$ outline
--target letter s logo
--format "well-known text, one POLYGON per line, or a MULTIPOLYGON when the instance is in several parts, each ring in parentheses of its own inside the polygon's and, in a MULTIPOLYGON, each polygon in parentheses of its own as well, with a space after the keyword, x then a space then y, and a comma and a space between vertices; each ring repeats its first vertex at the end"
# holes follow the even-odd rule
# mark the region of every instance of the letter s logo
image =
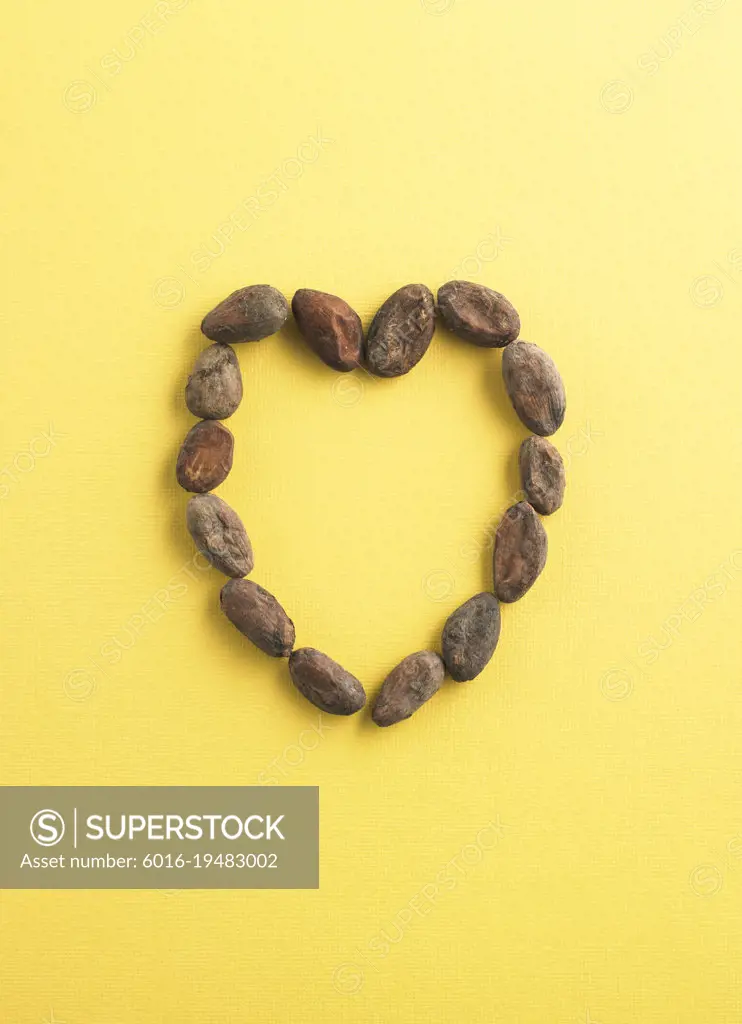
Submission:
POLYGON ((30 828, 31 836, 37 844, 46 847, 50 847, 59 843, 65 834, 65 821, 57 811, 46 809, 36 813, 31 822, 30 828))

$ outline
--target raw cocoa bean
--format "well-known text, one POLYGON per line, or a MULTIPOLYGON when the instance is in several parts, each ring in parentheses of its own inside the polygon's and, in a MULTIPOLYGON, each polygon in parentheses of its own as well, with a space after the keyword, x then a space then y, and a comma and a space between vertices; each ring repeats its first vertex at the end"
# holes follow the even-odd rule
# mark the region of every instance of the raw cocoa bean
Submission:
POLYGON ((472 597, 450 615, 444 627, 442 635, 443 660, 450 675, 455 681, 465 681, 473 679, 480 674, 492 658, 499 639, 501 626, 500 606, 497 597, 490 593, 485 592, 472 597))
POLYGON ((231 432, 216 420, 204 420, 195 425, 189 432, 184 441, 177 459, 176 473, 179 484, 187 491, 198 493, 205 493, 219 486, 227 477, 232 467, 234 448, 234 438, 231 432))
POLYGON ((428 288, 420 284, 412 284, 399 289, 386 300, 377 313, 370 327, 365 347, 365 357, 370 372, 381 377, 396 377, 407 373, 420 361, 427 350, 433 336, 435 325, 435 310, 433 296, 428 288))
POLYGON ((453 333, 481 347, 503 347, 516 339, 520 330, 520 318, 515 308, 505 296, 482 285, 471 282, 454 280, 447 283, 439 289, 437 299, 439 313, 444 324, 453 333))
POLYGON ((547 554, 548 542, 544 527, 531 505, 526 502, 519 502, 507 510, 497 529, 494 552, 494 591, 499 600, 508 603, 517 601, 529 590, 545 566, 547 554))
POLYGON ((233 343, 259 340, 275 333, 284 325, 289 313, 288 303, 282 294, 270 285, 253 285, 235 291, 212 310, 203 320, 201 330, 207 337, 216 342, 233 343))
POLYGON ((277 658, 290 656, 295 640, 295 629, 293 623, 275 597, 254 582, 243 579, 232 579, 222 588, 220 601, 222 610, 239 631, 261 650, 267 654, 277 658))
POLYGON ((565 416, 566 400, 563 381, 551 357, 535 344, 519 341, 508 346, 503 353, 502 368, 505 385, 514 408, 521 421, 533 432, 542 436, 552 435, 561 425, 565 416))
POLYGON ((550 515, 562 506, 566 480, 564 463, 560 454, 554 445, 545 438, 537 436, 531 436, 522 442, 519 452, 519 464, 522 486, 528 501, 541 515, 550 515))
POLYGON ((330 367, 341 372, 351 371, 360 365, 363 345, 363 330, 360 317, 345 301, 335 295, 309 289, 299 289, 292 299, 292 310, 300 332, 314 352, 330 367))
POLYGON ((239 408, 243 395, 243 385, 239 362, 233 349, 228 345, 216 343, 204 350, 197 359, 193 372, 188 381, 185 394, 187 407, 192 414, 202 419, 210 419, 219 420, 228 418, 239 408))
POLYGON ((292 680, 297 689, 314 705, 327 713, 346 716, 358 712, 366 704, 366 695, 361 682, 333 660, 316 649, 306 647, 296 650, 290 655, 289 668, 292 680))
POLYGON ((372 716, 374 722, 381 727, 387 727, 408 718, 439 690, 445 675, 445 667, 442 660, 437 653, 430 651, 422 651, 410 655, 397 665, 387 677, 376 700, 372 716))
POLYGON ((187 526, 198 549, 217 570, 230 577, 239 578, 245 577, 252 571, 254 564, 253 551, 243 523, 237 514, 225 501, 213 494, 198 494, 189 501, 187 509, 187 526))

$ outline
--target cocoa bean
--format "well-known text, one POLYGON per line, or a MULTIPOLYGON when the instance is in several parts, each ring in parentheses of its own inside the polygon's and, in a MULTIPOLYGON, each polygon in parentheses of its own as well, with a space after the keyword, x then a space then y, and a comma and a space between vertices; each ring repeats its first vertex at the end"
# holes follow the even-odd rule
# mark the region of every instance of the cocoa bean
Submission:
POLYGON ((288 303, 282 294, 270 285, 254 285, 239 289, 231 294, 213 309, 202 321, 201 330, 207 337, 216 342, 233 343, 259 340, 275 333, 284 325, 289 313, 288 303))
POLYGON ((503 353, 502 370, 507 391, 514 408, 521 421, 534 433, 543 436, 551 435, 560 427, 564 419, 566 404, 565 390, 561 377, 551 357, 535 344, 519 341, 508 346, 503 353))
POLYGON ((216 420, 204 420, 195 425, 189 432, 184 441, 177 459, 176 474, 179 484, 187 491, 198 493, 205 493, 219 486, 227 477, 232 467, 234 448, 234 438, 230 431, 216 420))
POLYGON ((365 355, 367 366, 372 373, 381 377, 396 377, 407 373, 420 361, 427 350, 433 336, 435 325, 435 310, 433 296, 428 288, 420 284, 412 284, 399 289, 386 300, 377 313, 370 327, 365 346, 365 355))
POLYGON ((213 494, 198 494, 189 501, 187 509, 187 526, 198 549, 217 570, 230 577, 239 578, 246 576, 252 571, 254 564, 253 551, 243 523, 237 514, 225 501, 213 494))
POLYGON ((498 644, 501 626, 500 605, 494 594, 485 592, 472 597, 450 615, 444 627, 442 635, 442 649, 444 662, 449 673, 455 681, 465 681, 473 679, 481 673, 491 659, 498 644))
POLYGON ((410 655, 397 665, 387 677, 376 700, 372 716, 374 722, 381 727, 388 727, 408 718, 439 690, 445 675, 445 667, 442 660, 437 653, 430 651, 422 651, 410 655))
POLYGON ((299 289, 292 299, 292 310, 300 332, 314 352, 330 367, 341 372, 351 371, 360 365, 363 345, 363 330, 360 317, 345 301, 335 295, 309 289, 299 289))
POLYGON ((228 418, 239 408, 243 395, 243 384, 239 363, 233 349, 228 345, 216 343, 204 350, 197 359, 193 372, 188 381, 185 394, 187 407, 192 414, 202 419, 210 419, 219 420, 228 418))
POLYGON ((315 649, 306 647, 295 650, 291 655, 289 661, 289 669, 292 680, 297 689, 313 704, 325 713, 348 716, 357 712, 366 704, 366 694, 361 683, 334 660, 315 649))
POLYGON ((295 631, 293 623, 275 597, 254 582, 243 579, 231 580, 222 588, 220 602, 223 612, 242 634, 246 636, 253 644, 268 655, 279 658, 290 656, 295 640, 295 631))
POLYGON ((522 486, 529 503, 542 515, 548 515, 560 508, 563 502, 566 480, 564 463, 560 454, 554 445, 545 438, 537 436, 531 436, 522 442, 519 452, 519 466, 522 486))
POLYGON ((439 313, 444 324, 453 333, 481 347, 503 347, 516 339, 520 330, 520 318, 515 308, 505 296, 482 285, 471 282, 454 280, 447 283, 439 289, 437 299, 439 313))
POLYGON ((506 511, 497 529, 494 552, 494 591, 499 600, 508 603, 518 600, 529 590, 545 566, 548 546, 547 534, 533 507, 528 502, 519 502, 506 511))

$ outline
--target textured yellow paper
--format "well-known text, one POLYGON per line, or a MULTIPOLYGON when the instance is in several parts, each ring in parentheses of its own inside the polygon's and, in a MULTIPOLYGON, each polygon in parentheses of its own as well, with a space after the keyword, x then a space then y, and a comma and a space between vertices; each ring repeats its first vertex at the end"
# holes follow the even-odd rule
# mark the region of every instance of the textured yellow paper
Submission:
MULTIPOLYGON (((225 1024, 250 1021, 511 1024, 735 1024, 740 1018, 740 730, 742 282, 738 76, 739 5, 718 2, 507 4, 473 0, 247 3, 231 0, 16 5, 4 12, 4 107, 0 484, 2 668, 2 782, 17 784, 319 784, 322 793, 322 890, 313 893, 0 893, 0 1019, 9 1024, 225 1024), (549 350, 567 380, 568 418, 555 439, 569 463, 566 507, 547 523, 551 551, 544 577, 520 604, 505 609, 500 650, 481 679, 446 689, 411 722, 382 732, 367 719, 323 720, 288 685, 285 666, 257 654, 218 615, 218 576, 194 568, 172 461, 189 423, 181 391, 200 344, 200 317, 234 287, 259 282, 336 291, 368 318, 392 289, 415 280, 436 286, 457 275, 501 289, 521 310, 524 336, 549 350)), ((291 333, 239 349, 247 396, 235 419, 236 469, 220 493, 242 513, 256 549, 255 579, 277 594, 297 622, 298 642, 327 650, 375 690, 401 656, 434 644, 449 611, 489 583, 488 529, 517 489, 516 448, 525 435, 503 395, 498 356, 440 334, 410 377, 386 382, 332 374, 291 333)))

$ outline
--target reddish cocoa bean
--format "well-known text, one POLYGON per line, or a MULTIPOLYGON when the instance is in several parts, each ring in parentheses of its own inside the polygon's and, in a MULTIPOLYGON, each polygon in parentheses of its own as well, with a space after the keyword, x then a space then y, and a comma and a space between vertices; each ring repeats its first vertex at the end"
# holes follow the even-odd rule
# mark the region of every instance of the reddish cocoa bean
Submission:
POLYGON ((230 417, 240 405, 243 395, 243 384, 239 363, 233 349, 228 345, 216 343, 204 350, 198 358, 186 388, 186 404, 192 414, 202 419, 222 420, 230 417))
POLYGON ((471 598, 449 616, 443 630, 442 637, 443 659, 450 675, 456 681, 465 681, 473 679, 480 674, 492 658, 500 636, 501 620, 499 603, 494 594, 484 592, 471 598))
POLYGON ((230 577, 239 578, 246 576, 252 571, 254 564, 253 551, 243 523, 235 511, 220 498, 212 494, 198 494, 189 501, 187 511, 187 525, 198 549, 217 570, 230 577))
POLYGON ((372 716, 375 723, 382 727, 390 726, 408 718, 436 693, 444 680, 445 672, 444 663, 437 653, 430 651, 422 651, 410 655, 397 665, 387 677, 376 700, 372 716))
POLYGON ((505 296, 482 285, 471 282, 453 280, 442 286, 437 293, 438 310, 444 325, 455 334, 481 347, 503 347, 516 339, 520 330, 520 318, 515 308, 505 296))
POLYGON ((176 474, 179 484, 187 491, 198 493, 208 492, 219 486, 227 477, 232 467, 234 448, 234 438, 230 431, 216 420, 204 420, 193 427, 185 438, 177 460, 176 474))
POLYGON ((551 357, 536 345, 528 342, 519 341, 508 346, 503 353, 502 368, 505 385, 514 408, 521 421, 534 433, 543 436, 551 435, 562 425, 566 408, 566 398, 562 379, 551 357))
POLYGON ((201 326, 202 332, 213 341, 227 343, 234 343, 259 340, 279 331, 288 317, 289 309, 286 299, 278 290, 268 285, 253 285, 235 291, 212 310, 204 319, 201 326))
POLYGON ((528 502, 542 515, 548 515, 560 508, 563 502, 566 481, 565 468, 561 455, 554 445, 545 438, 533 435, 521 443, 519 454, 519 464, 522 486, 528 502))
POLYGON ((347 716, 358 712, 366 704, 366 696, 362 683, 336 662, 324 654, 313 648, 300 648, 292 653, 289 660, 289 669, 292 680, 297 689, 313 704, 325 713, 347 716))
POLYGON ((309 289, 299 289, 292 299, 292 310, 300 332, 314 352, 330 367, 341 372, 351 371, 362 363, 363 330, 360 317, 345 301, 334 295, 309 289))
POLYGON ((244 579, 232 579, 222 588, 220 600, 222 611, 241 633, 266 654, 277 658, 290 656, 295 640, 295 631, 293 623, 275 597, 254 582, 244 579))
POLYGON ((499 600, 508 603, 518 600, 529 590, 545 566, 548 546, 547 535, 541 522, 531 505, 526 502, 520 502, 507 510, 497 529, 494 552, 494 591, 499 600))
POLYGON ((365 347, 366 364, 373 374, 383 377, 396 377, 407 373, 420 361, 427 350, 433 336, 435 325, 435 308, 432 294, 428 288, 420 284, 413 284, 401 288, 388 298, 377 313, 370 327, 365 347))

